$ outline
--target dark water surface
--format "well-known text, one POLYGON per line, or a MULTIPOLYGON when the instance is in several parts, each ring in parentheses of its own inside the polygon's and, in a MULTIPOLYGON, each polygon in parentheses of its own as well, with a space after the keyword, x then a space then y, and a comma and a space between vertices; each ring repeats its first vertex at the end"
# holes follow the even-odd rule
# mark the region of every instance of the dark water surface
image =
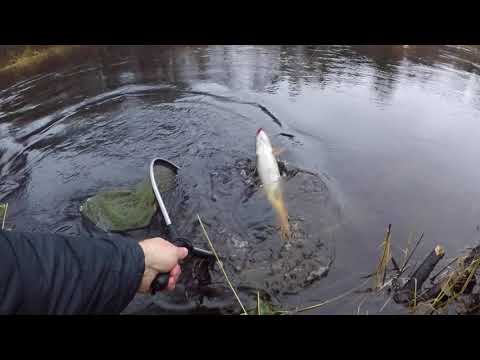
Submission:
MULTIPOLYGON (((360 277, 373 271, 380 255, 379 247, 387 224, 392 222, 394 254, 399 257, 412 230, 426 234, 417 256, 417 261, 436 244, 444 244, 448 257, 477 242, 480 213, 479 169, 480 53, 475 46, 111 46, 81 48, 67 57, 44 64, 28 73, 0 73, 0 201, 9 202, 8 222, 20 230, 54 232, 75 235, 100 232, 84 222, 79 214, 79 203, 101 190, 130 186, 147 177, 149 160, 160 155, 182 166, 179 188, 171 204, 171 215, 184 233, 192 237, 198 246, 207 247, 194 217, 200 213, 235 283, 273 291, 285 307, 308 305, 334 297, 361 283, 360 277), (281 156, 289 165, 320 173, 320 178, 300 175, 285 184, 287 207, 302 244, 283 254, 273 213, 261 191, 247 196, 246 164, 255 159, 255 131, 260 126, 266 130, 275 146, 284 150, 281 156), (333 256, 334 261, 327 275, 305 285, 305 273, 324 267, 333 256), (299 269, 299 276, 280 282, 282 270, 293 273, 299 269), (273 270, 258 270, 271 263, 281 264, 273 270), (283 131, 295 137, 280 136, 283 131)), ((181 290, 171 296, 137 297, 126 312, 162 313, 167 308, 194 311, 181 290)), ((386 298, 374 299, 358 308, 363 295, 357 294, 318 309, 312 313, 376 313, 386 298)), ((208 300, 210 309, 234 301, 227 291, 208 300)), ((162 233, 156 221, 147 230, 128 234, 136 239, 162 233)), ((401 308, 390 304, 383 312, 402 312, 401 308)), ((216 271, 214 277, 220 285, 223 277, 216 271)))

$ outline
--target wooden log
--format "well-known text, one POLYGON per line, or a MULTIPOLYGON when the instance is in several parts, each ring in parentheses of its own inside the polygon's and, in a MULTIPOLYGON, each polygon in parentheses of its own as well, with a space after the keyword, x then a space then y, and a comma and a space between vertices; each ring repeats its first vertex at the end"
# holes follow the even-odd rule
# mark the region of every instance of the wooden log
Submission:
POLYGON ((406 303, 410 303, 414 298, 416 292, 417 296, 421 293, 422 284, 426 281, 437 264, 444 256, 445 252, 442 246, 438 245, 426 258, 420 265, 413 274, 404 286, 395 294, 393 298, 395 302, 403 304, 406 303))

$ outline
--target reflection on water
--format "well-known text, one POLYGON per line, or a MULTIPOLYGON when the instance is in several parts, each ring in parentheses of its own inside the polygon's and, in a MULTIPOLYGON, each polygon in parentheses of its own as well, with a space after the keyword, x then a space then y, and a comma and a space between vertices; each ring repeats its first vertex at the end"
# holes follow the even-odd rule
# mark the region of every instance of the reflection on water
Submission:
MULTIPOLYGON (((179 163, 184 170, 181 201, 173 205, 180 226, 198 241, 203 241, 192 219, 197 211, 204 215, 233 271, 252 259, 252 251, 275 252, 274 219, 259 194, 242 203, 245 185, 238 164, 254 157, 254 136, 256 128, 265 127, 275 145, 286 150, 281 157, 292 165, 321 173, 323 191, 302 183, 288 188, 288 207, 295 218, 304 218, 304 228, 326 246, 314 256, 321 258, 326 250, 335 252, 335 264, 327 276, 294 295, 283 299, 288 304, 304 304, 334 296, 357 284, 360 275, 371 272, 379 255, 377 250, 386 224, 393 223, 394 252, 399 255, 411 230, 425 231, 424 251, 441 242, 452 255, 479 238, 475 227, 480 221, 480 193, 477 188, 480 172, 477 165, 480 99, 479 74, 479 48, 474 46, 87 46, 19 71, 0 71, 0 201, 9 201, 9 221, 21 229, 79 234, 92 231, 81 220, 77 205, 99 190, 132 185, 145 177, 149 160, 161 155, 179 163), (278 136, 280 132, 292 134, 293 138, 278 136)), ((357 299, 350 299, 318 310, 326 313, 351 312, 357 299)), ((158 233, 156 223, 136 237, 158 233)))

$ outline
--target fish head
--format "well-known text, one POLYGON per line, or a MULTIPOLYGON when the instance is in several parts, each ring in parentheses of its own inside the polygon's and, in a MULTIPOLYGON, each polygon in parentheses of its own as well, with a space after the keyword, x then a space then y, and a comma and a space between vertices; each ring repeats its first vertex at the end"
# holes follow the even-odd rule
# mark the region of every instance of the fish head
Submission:
POLYGON ((270 140, 269 139, 265 131, 261 128, 260 127, 257 131, 256 136, 256 146, 257 150, 263 148, 271 148, 270 140))

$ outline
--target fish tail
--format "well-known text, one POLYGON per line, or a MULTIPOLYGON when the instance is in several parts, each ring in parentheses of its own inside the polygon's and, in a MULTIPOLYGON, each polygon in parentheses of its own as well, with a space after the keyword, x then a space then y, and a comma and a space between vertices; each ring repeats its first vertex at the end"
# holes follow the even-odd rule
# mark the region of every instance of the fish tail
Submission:
POLYGON ((280 190, 276 189, 273 194, 270 200, 271 200, 273 206, 277 213, 278 219, 280 226, 280 232, 282 239, 287 240, 291 239, 291 232, 290 228, 289 221, 288 211, 283 200, 283 196, 280 190))
POLYGON ((289 240, 291 237, 291 233, 289 223, 288 214, 287 210, 284 205, 282 208, 277 210, 279 219, 280 226, 281 236, 284 240, 289 240))

